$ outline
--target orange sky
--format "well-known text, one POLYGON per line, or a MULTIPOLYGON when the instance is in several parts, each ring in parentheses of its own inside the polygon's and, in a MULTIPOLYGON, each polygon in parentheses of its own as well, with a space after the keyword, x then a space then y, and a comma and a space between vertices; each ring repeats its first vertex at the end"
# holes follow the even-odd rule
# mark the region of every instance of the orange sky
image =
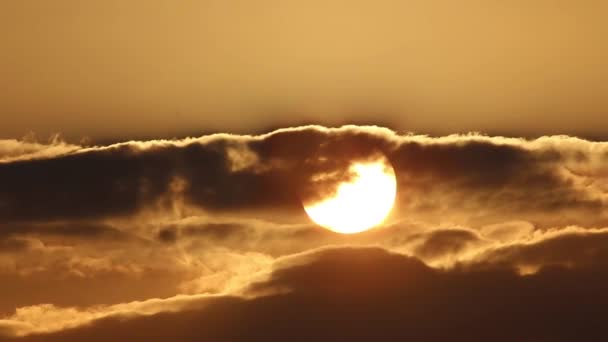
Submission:
POLYGON ((2 119, 0 138, 15 138, 32 131, 44 136, 58 131, 72 138, 87 136, 99 139, 194 134, 215 130, 247 132, 303 122, 331 124, 358 122, 386 124, 398 129, 440 134, 477 130, 492 133, 527 135, 562 133, 595 136, 604 134, 605 113, 608 107, 608 48, 606 42, 608 4, 604 1, 479 1, 473 0, 453 1, 423 0, 403 1, 276 1, 185 1, 135 0, 129 1, 23 0, 0 2, 0 115, 2 119))
POLYGON ((605 341, 605 309, 608 305, 608 95, 608 0, 579 0, 0 0, 0 341, 353 341, 605 341))

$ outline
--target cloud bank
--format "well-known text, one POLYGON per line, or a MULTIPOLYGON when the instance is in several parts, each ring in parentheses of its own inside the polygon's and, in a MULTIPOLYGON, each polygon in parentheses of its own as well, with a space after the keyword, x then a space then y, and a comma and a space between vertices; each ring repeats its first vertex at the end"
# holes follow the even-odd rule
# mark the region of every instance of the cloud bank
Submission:
POLYGON ((259 136, 220 134, 177 140, 135 141, 106 146, 85 147, 54 141, 48 145, 16 141, 0 141, 0 306, 0 339, 45 341, 96 340, 175 340, 370 339, 375 337, 426 340, 569 340, 582 336, 596 337, 601 333, 601 308, 606 304, 608 240, 608 144, 559 135, 530 140, 473 134, 432 137, 398 133, 385 128, 366 126, 323 127, 306 126, 283 129, 259 136), (347 166, 354 161, 372 158, 383 153, 394 167, 398 183, 398 200, 391 216, 381 227, 356 235, 340 235, 313 225, 303 212, 301 202, 329 195, 348 176, 347 166))

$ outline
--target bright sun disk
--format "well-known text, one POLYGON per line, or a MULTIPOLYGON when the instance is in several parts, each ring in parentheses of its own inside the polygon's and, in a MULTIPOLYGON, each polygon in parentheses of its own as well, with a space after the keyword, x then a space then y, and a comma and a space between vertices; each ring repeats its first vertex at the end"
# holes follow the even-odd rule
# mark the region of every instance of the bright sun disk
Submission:
POLYGON ((331 197, 309 205, 304 206, 305 211, 314 222, 334 232, 349 234, 365 231, 383 222, 389 214, 393 206, 396 195, 396 178, 391 166, 381 161, 362 163, 355 163, 350 166, 350 170, 355 176, 353 180, 339 184, 336 193, 331 197))

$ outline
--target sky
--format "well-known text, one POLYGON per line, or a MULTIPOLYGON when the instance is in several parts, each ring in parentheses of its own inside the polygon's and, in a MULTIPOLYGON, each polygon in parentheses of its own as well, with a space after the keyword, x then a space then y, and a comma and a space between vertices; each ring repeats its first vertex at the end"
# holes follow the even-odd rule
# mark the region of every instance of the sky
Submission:
POLYGON ((214 132, 260 133, 285 126, 308 124, 338 125, 351 123, 380 124, 401 131, 440 135, 476 131, 492 134, 536 137, 547 134, 566 134, 595 138, 605 138, 604 119, 607 108, 608 50, 605 40, 608 29, 604 16, 608 8, 606 1, 518 0, 509 2, 468 0, 356 1, 247 1, 133 0, 129 1, 27 0, 0 3, 0 49, 0 76, 2 124, 0 138, 19 138, 32 131, 45 139, 56 132, 77 143, 83 137, 101 142, 140 138, 170 138, 214 132))
MULTIPOLYGON (((0 2, 0 315, 0 342, 61 341, 543 341, 604 340, 608 282, 608 145, 605 125, 608 75, 605 14, 608 4, 600 1, 360 1, 186 1, 134 0, 128 1, 22 0, 0 2), (341 186, 358 181, 352 166, 383 159, 397 189, 352 194, 355 204, 374 200, 373 194, 396 194, 391 212, 373 228, 356 234, 342 234, 317 225, 304 208, 339 195, 341 186)), ((350 222, 379 203, 340 208, 338 221, 350 222)))

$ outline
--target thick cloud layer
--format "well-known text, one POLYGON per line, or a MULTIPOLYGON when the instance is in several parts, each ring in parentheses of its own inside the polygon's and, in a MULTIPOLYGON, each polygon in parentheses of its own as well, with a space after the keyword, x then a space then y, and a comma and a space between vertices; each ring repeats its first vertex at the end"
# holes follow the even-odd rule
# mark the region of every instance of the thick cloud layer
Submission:
POLYGON ((356 339, 400 337, 418 340, 445 340, 446 336, 458 340, 569 340, 582 332, 590 338, 600 333, 601 308, 605 303, 608 245, 608 143, 558 136, 529 140, 475 135, 438 137, 402 135, 384 128, 349 126, 334 129, 310 126, 278 130, 261 136, 214 135, 173 141, 127 142, 110 146, 82 147, 54 141, 49 144, 0 140, 0 337, 30 340, 159 340, 356 339), (353 161, 374 158, 381 154, 389 158, 398 179, 398 198, 392 215, 381 227, 355 235, 340 235, 313 225, 302 210, 302 201, 313 201, 334 192, 338 183, 351 177, 347 168, 353 161))
POLYGON ((603 308, 608 303, 605 296, 598 296, 608 283, 608 271, 603 267, 595 270, 555 268, 543 270, 531 276, 523 277, 507 269, 483 270, 472 269, 443 271, 430 268, 417 259, 389 253, 380 248, 332 248, 289 258, 265 280, 251 285, 246 291, 259 295, 252 298, 224 297, 192 297, 186 305, 184 299, 176 298, 154 303, 136 303, 109 309, 107 313, 54 310, 48 307, 21 313, 19 318, 35 320, 44 314, 53 316, 54 323, 80 315, 93 323, 62 330, 52 334, 32 335, 24 341, 102 341, 113 339, 136 341, 155 340, 175 340, 252 341, 293 339, 298 340, 385 340, 406 339, 440 341, 446 340, 553 341, 576 340, 582 336, 594 340, 600 339, 603 332, 603 308), (164 307, 163 313, 157 307, 164 307))
POLYGON ((307 127, 281 130, 262 136, 215 135, 178 141, 131 142, 105 147, 85 148, 46 158, 39 157, 0 164, 0 178, 3 182, 0 198, 0 217, 2 222, 98 218, 130 215, 151 206, 170 205, 168 197, 179 193, 187 203, 198 209, 213 211, 253 210, 262 209, 299 211, 301 200, 323 195, 332 190, 332 184, 313 184, 313 175, 333 173, 332 181, 346 179, 346 166, 354 160, 370 158, 379 153, 385 154, 394 166, 399 179, 399 215, 409 217, 448 217, 461 223, 491 223, 515 214, 544 226, 565 224, 602 225, 606 222, 608 144, 557 136, 528 141, 518 139, 494 138, 474 135, 433 138, 397 134, 387 129, 351 126, 338 129, 307 127))

